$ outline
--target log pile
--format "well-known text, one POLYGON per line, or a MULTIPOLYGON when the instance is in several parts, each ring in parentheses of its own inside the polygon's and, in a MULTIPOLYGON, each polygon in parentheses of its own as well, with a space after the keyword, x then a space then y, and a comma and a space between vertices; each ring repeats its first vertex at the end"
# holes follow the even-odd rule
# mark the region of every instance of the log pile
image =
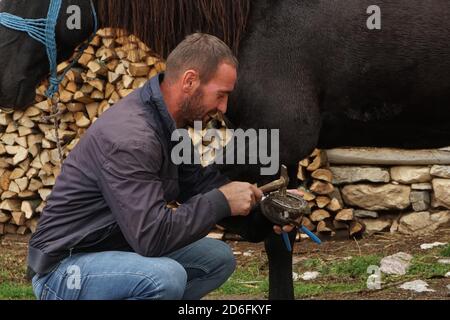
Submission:
MULTIPOLYGON (((116 102, 144 84, 147 80, 165 68, 164 63, 147 47, 135 37, 118 33, 114 39, 112 29, 101 29, 96 35, 75 66, 68 71, 59 88, 59 99, 58 132, 54 128, 51 103, 44 95, 49 83, 45 80, 36 90, 36 99, 33 105, 24 110, 10 113, 0 112, 0 235, 9 233, 24 234, 35 231, 39 215, 46 204, 46 200, 61 170, 60 158, 56 142, 58 137, 62 148, 63 159, 74 148, 89 126, 96 121, 98 117, 116 102)), ((59 71, 63 70, 69 62, 63 62, 58 67, 59 71)))
POLYGON ((315 149, 310 156, 298 162, 298 172, 297 177, 302 185, 299 190, 303 192, 305 200, 307 200, 311 209, 311 214, 303 218, 302 225, 314 232, 322 239, 339 238, 339 239, 346 238, 361 237, 364 231, 364 224, 359 221, 354 215, 353 209, 349 208, 345 208, 341 195, 340 190, 333 185, 333 175, 329 167, 327 154, 324 150, 315 149))

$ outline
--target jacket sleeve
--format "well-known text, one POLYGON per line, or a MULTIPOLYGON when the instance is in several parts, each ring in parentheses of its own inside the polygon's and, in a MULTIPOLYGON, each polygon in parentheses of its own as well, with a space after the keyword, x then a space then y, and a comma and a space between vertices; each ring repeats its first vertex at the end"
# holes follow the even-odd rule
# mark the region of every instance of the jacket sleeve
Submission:
POLYGON ((156 138, 152 138, 145 141, 129 141, 121 143, 117 143, 109 155, 105 156, 99 177, 99 186, 106 201, 116 219, 126 239, 135 252, 144 256, 162 256, 185 246, 206 236, 214 225, 223 218, 231 215, 230 208, 223 194, 217 189, 193 197, 182 205, 175 212, 167 208, 164 198, 162 183, 158 174, 161 166, 162 158, 161 146, 156 138))
POLYGON ((213 189, 218 188, 230 182, 231 182, 228 178, 220 173, 217 169, 212 166, 209 166, 205 168, 200 165, 184 165, 179 166, 180 195, 177 200, 182 203, 194 196, 202 193, 206 193, 213 189))

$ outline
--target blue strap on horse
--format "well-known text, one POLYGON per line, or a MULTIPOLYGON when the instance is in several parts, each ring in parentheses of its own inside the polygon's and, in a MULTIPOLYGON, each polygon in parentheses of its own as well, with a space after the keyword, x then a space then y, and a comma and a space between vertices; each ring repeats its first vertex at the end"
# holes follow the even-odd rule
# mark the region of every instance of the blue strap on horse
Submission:
POLYGON ((318 237, 304 226, 301 226, 298 230, 303 232, 311 238, 315 243, 320 244, 322 243, 319 237, 318 237))
MULTIPOLYGON (((311 240, 318 244, 321 244, 322 242, 319 237, 318 237, 304 226, 302 226, 298 228, 298 231, 304 232, 307 236, 311 238, 311 240)), ((288 233, 283 231, 282 234, 283 241, 286 247, 287 251, 292 252, 292 248, 288 234, 288 233)))
POLYGON ((292 252, 292 248, 288 234, 288 233, 283 231, 282 234, 283 241, 286 247, 287 251, 292 252))
POLYGON ((23 18, 4 12, 0 13, 0 24, 6 27, 17 31, 26 32, 29 36, 43 44, 45 46, 50 68, 50 84, 46 94, 47 98, 52 98, 54 94, 58 91, 58 87, 68 70, 73 67, 96 32, 98 27, 97 16, 95 11, 95 7, 92 0, 90 2, 94 20, 94 31, 89 39, 79 51, 78 56, 63 70, 62 74, 58 77, 57 70, 57 57, 56 34, 56 27, 59 14, 61 8, 62 0, 50 0, 50 3, 47 16, 46 18, 31 19, 23 18))
POLYGON ((45 46, 49 64, 50 72, 49 87, 45 94, 48 98, 52 100, 53 108, 52 115, 43 118, 47 120, 53 118, 54 122, 57 145, 60 161, 63 162, 63 155, 58 132, 58 118, 59 114, 58 109, 57 99, 53 99, 58 88, 65 75, 77 62, 83 52, 88 46, 97 31, 98 23, 95 7, 92 0, 90 2, 92 12, 94 21, 94 30, 90 37, 82 46, 77 54, 69 65, 62 71, 58 77, 57 64, 56 26, 61 7, 62 0, 50 0, 47 16, 46 18, 30 19, 23 18, 4 12, 0 13, 0 24, 8 28, 18 31, 25 32, 31 37, 41 43, 45 46))

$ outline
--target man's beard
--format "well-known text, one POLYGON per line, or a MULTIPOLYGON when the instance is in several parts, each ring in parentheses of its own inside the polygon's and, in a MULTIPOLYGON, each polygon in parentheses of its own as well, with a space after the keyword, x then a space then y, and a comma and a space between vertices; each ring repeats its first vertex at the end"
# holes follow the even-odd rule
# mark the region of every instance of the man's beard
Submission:
POLYGON ((203 122, 205 114, 206 107, 204 107, 201 103, 203 97, 203 93, 199 87, 194 93, 191 97, 186 98, 181 104, 179 109, 180 111, 180 120, 181 118, 184 126, 193 126, 195 121, 202 121, 203 125, 205 125, 203 122))

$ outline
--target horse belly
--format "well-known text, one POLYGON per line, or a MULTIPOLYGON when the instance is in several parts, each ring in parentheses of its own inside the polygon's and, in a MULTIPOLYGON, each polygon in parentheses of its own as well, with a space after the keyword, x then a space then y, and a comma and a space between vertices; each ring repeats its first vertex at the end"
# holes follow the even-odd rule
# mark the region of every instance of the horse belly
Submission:
MULTIPOLYGON (((366 108, 365 117, 360 120, 370 120, 370 113, 373 112, 374 119, 378 118, 377 109, 390 105, 398 109, 387 113, 387 117, 412 104, 418 105, 443 104, 449 101, 450 91, 450 7, 446 1, 423 2, 421 7, 417 1, 377 1, 380 8, 381 30, 368 30, 366 23, 369 15, 363 10, 368 7, 366 1, 346 1, 345 9, 336 6, 336 19, 328 24, 323 35, 323 41, 317 40, 316 46, 312 45, 310 54, 323 57, 317 63, 318 85, 325 99, 324 106, 328 111, 333 108, 342 112, 366 108), (325 49, 320 54, 322 45, 325 49)), ((355 119, 358 112, 352 112, 355 119)), ((325 16, 329 17, 333 14, 329 12, 325 16)))

